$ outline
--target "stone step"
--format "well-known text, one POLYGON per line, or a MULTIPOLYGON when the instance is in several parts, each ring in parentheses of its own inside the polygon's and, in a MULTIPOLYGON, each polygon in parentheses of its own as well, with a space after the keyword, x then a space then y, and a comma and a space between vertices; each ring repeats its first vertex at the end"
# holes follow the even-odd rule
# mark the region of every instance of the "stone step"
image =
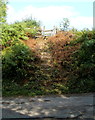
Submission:
POLYGON ((46 66, 44 65, 48 66, 51 66, 51 60, 46 60, 48 61, 42 61, 41 66, 46 66))
POLYGON ((45 55, 40 55, 41 58, 47 58, 51 59, 51 56, 45 55))
POLYGON ((50 55, 50 53, 46 52, 42 51, 44 52, 41 52, 41 55, 50 55))
POLYGON ((51 55, 50 57, 48 56, 41 56, 41 59, 45 60, 48 61, 46 60, 51 60, 51 55))

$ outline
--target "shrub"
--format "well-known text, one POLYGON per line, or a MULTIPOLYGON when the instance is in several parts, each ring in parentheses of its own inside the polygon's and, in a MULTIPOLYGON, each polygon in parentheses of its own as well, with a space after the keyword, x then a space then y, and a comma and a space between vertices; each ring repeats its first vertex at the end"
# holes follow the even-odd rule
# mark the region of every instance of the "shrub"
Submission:
POLYGON ((73 67, 72 76, 70 81, 68 83, 70 91, 74 90, 73 93, 74 91, 79 92, 91 92, 95 91, 94 89, 95 87, 95 40, 94 36, 95 38, 94 34, 95 35, 94 31, 86 31, 88 32, 84 31, 86 32, 81 36, 79 41, 82 42, 81 45, 80 49, 73 55, 73 62, 74 60, 73 67))
POLYGON ((88 30, 83 30, 74 32, 75 36, 75 41, 74 39, 73 43, 83 43, 85 41, 92 40, 90 39, 95 39, 95 31, 93 31, 95 30, 91 31, 87 29, 88 30))
POLYGON ((38 59, 36 55, 34 54, 36 53, 30 52, 30 51, 28 47, 21 43, 17 43, 13 46, 5 48, 2 52, 2 60, 3 68, 2 66, 3 74, 3 78, 6 79, 11 79, 12 81, 21 82, 27 78, 27 80, 30 76, 30 74, 33 76, 36 69, 36 67, 35 63, 38 59))
POLYGON ((26 27, 28 28, 39 27, 40 25, 40 23, 36 21, 36 20, 31 17, 30 17, 28 18, 27 18, 21 21, 20 23, 25 24, 26 27))
POLYGON ((27 36, 30 37, 35 37, 36 33, 37 35, 38 30, 34 28, 29 28, 31 29, 26 28, 25 31, 27 36))
POLYGON ((19 42, 20 39, 24 39, 22 40, 28 39, 26 36, 25 31, 23 27, 24 26, 18 25, 20 24, 16 24, 10 25, 4 24, 2 27, 1 40, 2 38, 2 46, 4 47, 8 47, 14 45, 15 45, 15 43, 19 42))
POLYGON ((37 22, 34 18, 33 20, 31 16, 30 18, 27 18, 21 21, 22 22, 17 22, 14 24, 19 24, 23 26, 25 29, 25 33, 26 33, 28 37, 35 37, 35 36, 40 28, 40 22, 37 22))

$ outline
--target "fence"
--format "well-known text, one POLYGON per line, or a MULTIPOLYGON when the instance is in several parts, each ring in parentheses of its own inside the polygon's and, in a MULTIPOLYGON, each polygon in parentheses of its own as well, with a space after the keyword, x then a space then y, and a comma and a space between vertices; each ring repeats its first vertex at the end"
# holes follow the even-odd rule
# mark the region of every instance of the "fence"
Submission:
MULTIPOLYGON (((55 26, 52 30, 45 30, 45 26, 42 30, 38 30, 38 31, 35 37, 37 38, 42 37, 50 36, 57 35, 55 34, 59 31, 58 30, 55 26)), ((30 28, 25 28, 28 29, 32 29, 30 28)))
POLYGON ((42 36, 52 36, 56 34, 58 30, 57 29, 55 26, 54 29, 50 30, 45 30, 45 26, 42 31, 42 36))

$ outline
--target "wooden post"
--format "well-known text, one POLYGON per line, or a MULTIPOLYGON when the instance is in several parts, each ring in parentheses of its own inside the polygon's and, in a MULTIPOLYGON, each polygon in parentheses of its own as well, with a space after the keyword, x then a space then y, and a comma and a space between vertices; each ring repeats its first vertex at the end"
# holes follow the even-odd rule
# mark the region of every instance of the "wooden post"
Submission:
POLYGON ((44 36, 45 26, 44 26, 42 30, 42 36, 44 36))
POLYGON ((53 32, 54 30, 54 35, 58 34, 57 33, 57 28, 54 26, 53 32))

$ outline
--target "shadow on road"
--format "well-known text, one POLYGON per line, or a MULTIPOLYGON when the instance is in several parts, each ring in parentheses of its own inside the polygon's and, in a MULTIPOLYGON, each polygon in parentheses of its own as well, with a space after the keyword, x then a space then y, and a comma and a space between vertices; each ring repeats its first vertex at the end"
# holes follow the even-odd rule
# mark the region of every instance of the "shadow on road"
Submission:
POLYGON ((30 116, 23 114, 17 112, 12 110, 3 108, 2 111, 2 116, 3 120, 5 118, 30 118, 30 116))
POLYGON ((90 95, 86 94, 88 95, 84 95, 78 96, 80 95, 68 96, 57 96, 33 97, 35 98, 30 97, 22 98, 24 97, 18 98, 3 98, 3 102, 2 117, 3 119, 1 120, 5 120, 15 118, 20 120, 21 119, 31 119, 37 120, 35 119, 44 120, 94 120, 93 117, 94 113, 92 112, 94 111, 93 94, 90 95), (87 119, 88 118, 90 119, 87 119))

